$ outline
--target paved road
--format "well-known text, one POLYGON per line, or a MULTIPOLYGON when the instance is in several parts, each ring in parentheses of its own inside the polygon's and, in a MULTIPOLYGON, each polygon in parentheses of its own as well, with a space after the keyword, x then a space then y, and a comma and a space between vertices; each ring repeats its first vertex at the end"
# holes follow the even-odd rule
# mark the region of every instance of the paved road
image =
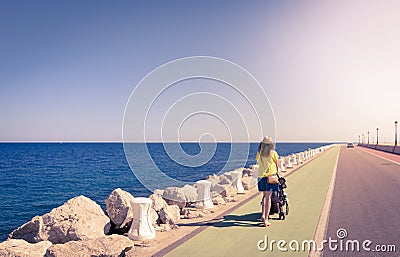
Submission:
POLYGON ((360 252, 330 251, 324 248, 323 256, 400 256, 400 164, 383 159, 357 147, 353 149, 342 147, 340 152, 335 184, 326 238, 338 239, 337 234, 337 230, 343 227, 347 232, 347 237, 342 240, 344 244, 343 249, 345 249, 346 241, 351 240, 359 240, 361 249, 363 240, 370 240, 373 242, 369 247, 373 250, 377 244, 396 245, 396 253, 368 252, 361 250, 360 252))

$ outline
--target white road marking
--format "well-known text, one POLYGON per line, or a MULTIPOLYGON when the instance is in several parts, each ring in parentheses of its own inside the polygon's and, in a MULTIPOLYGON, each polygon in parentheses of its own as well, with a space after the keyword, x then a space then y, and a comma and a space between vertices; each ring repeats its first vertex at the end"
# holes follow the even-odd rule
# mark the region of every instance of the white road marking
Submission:
MULTIPOLYGON (((336 161, 329 185, 324 203, 318 222, 314 236, 313 240, 315 241, 317 248, 321 246, 321 243, 324 239, 326 235, 327 230, 327 226, 330 214, 331 205, 336 176, 338 161, 340 153, 340 148, 339 151, 337 155, 336 161)), ((311 257, 319 257, 323 255, 323 251, 310 251, 308 256, 311 257)))

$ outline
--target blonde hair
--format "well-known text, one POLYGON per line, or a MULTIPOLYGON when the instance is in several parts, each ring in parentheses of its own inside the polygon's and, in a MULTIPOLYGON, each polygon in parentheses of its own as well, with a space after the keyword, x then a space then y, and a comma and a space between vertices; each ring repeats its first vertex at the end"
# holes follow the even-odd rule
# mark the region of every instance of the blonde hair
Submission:
POLYGON ((259 145, 258 150, 258 154, 259 152, 260 156, 266 157, 270 156, 272 150, 274 150, 274 144, 272 143, 267 143, 269 144, 263 143, 261 142, 259 145))

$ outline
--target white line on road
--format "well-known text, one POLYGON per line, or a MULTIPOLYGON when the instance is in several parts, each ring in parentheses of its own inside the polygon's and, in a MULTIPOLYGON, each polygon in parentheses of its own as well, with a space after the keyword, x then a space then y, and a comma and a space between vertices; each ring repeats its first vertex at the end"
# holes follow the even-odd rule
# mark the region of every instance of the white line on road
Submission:
MULTIPOLYGON (((327 231, 327 226, 329 218, 332 199, 335 182, 336 178, 336 174, 339 156, 340 154, 340 147, 341 149, 340 145, 339 151, 337 155, 336 161, 329 185, 324 203, 321 212, 316 229, 314 236, 314 240, 317 246, 319 247, 324 239, 327 231)), ((322 251, 310 251, 308 256, 311 257, 319 257, 323 255, 322 251)))

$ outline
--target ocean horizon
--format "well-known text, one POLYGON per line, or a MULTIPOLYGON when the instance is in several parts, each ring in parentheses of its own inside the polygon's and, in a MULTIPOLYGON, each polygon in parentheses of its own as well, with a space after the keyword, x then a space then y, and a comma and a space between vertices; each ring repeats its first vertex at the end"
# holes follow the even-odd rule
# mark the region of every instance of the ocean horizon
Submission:
MULTIPOLYGON (((0 146, 0 194, 2 198, 0 205, 0 241, 5 240, 10 232, 37 215, 42 215, 61 205, 69 199, 82 194, 96 201, 104 210, 105 206, 104 201, 115 188, 121 188, 129 192, 134 196, 149 196, 152 192, 142 185, 131 169, 125 156, 124 147, 121 142, 1 142, 0 146)), ((233 143, 223 142, 215 143, 215 152, 211 159, 203 165, 192 167, 187 167, 171 160, 169 153, 165 151, 163 144, 159 142, 148 142, 146 143, 129 143, 133 148, 145 144, 154 162, 164 173, 172 178, 192 183, 205 178, 209 175, 221 173, 254 164, 258 142, 237 142, 233 143), (242 146, 249 151, 231 153, 233 147, 242 146), (226 165, 229 158, 229 165, 226 165)), ((332 142, 277 142, 276 147, 278 154, 282 156, 329 144, 332 142)), ((188 156, 197 156, 201 150, 201 145, 206 146, 214 143, 203 143, 185 142, 179 143, 167 142, 176 148, 178 143, 188 156)), ((136 165, 140 166, 144 159, 139 153, 135 158, 136 165)), ((147 176, 152 177, 152 173, 150 169, 147 176)), ((164 188, 161 182, 159 190, 164 188)), ((144 162, 142 167, 146 167, 144 162)))

